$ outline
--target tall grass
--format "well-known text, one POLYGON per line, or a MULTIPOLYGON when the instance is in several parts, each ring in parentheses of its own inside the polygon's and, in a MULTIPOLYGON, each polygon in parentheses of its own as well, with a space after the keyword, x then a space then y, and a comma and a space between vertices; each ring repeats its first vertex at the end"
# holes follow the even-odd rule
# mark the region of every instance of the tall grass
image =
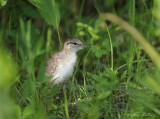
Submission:
POLYGON ((62 0, 58 1, 54 0, 49 1, 37 0, 22 1, 18 0, 10 0, 5 4, 1 4, 0 37, 0 92, 0 119, 65 119, 79 118, 86 119, 96 119, 100 118, 109 119, 129 119, 133 118, 140 119, 147 118, 152 119, 160 117, 160 110, 159 103, 160 89, 159 50, 158 52, 159 42, 159 15, 157 12, 160 8, 158 0, 150 1, 137 1, 133 0, 127 1, 121 1, 105 0, 101 1, 95 0, 91 3, 87 1, 76 1, 70 2, 62 0), (79 58, 73 75, 68 81, 68 83, 61 84, 53 87, 48 81, 49 80, 45 75, 45 63, 47 58, 52 54, 62 48, 62 42, 69 37, 76 37, 80 39, 86 44, 92 46, 88 49, 78 52, 79 58), (104 22, 106 20, 111 22, 104 22))

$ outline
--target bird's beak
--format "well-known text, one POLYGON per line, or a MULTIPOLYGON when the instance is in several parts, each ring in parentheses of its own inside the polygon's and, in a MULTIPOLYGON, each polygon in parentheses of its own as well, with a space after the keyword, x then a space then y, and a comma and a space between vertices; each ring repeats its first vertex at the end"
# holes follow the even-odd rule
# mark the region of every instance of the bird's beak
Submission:
POLYGON ((83 48, 89 48, 91 46, 83 45, 83 48))

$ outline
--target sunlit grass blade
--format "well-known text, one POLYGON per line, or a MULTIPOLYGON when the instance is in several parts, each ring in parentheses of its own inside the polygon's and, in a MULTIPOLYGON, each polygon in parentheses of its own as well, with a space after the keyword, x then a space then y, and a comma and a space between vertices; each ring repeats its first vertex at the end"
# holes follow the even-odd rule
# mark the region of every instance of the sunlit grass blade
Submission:
POLYGON ((144 50, 156 65, 160 70, 160 56, 153 47, 148 43, 146 39, 136 28, 132 26, 128 23, 116 15, 115 15, 111 13, 104 13, 99 15, 105 20, 107 20, 114 23, 119 25, 129 33, 131 34, 131 35, 134 39, 135 40, 142 46, 144 50))

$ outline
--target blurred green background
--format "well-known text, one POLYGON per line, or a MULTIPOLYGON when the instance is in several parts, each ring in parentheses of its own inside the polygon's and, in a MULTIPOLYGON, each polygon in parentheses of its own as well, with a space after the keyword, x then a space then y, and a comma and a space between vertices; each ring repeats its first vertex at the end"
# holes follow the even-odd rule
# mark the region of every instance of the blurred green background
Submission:
POLYGON ((153 46, 156 51, 150 52, 159 54, 160 50, 160 0, 74 0, 70 1, 64 0, 0 0, 0 119, 87 119, 155 119, 160 119, 160 70, 157 65, 160 61, 152 62, 152 58, 142 48, 123 28, 110 22, 103 20, 100 16, 101 13, 110 12, 119 16, 141 32, 146 39, 149 45, 153 46), (46 59, 56 52, 63 48, 63 44, 67 38, 79 38, 86 44, 92 47, 78 52, 79 59, 75 68, 74 74, 70 79, 67 84, 61 84, 53 87, 48 83, 48 79, 44 76, 46 59))

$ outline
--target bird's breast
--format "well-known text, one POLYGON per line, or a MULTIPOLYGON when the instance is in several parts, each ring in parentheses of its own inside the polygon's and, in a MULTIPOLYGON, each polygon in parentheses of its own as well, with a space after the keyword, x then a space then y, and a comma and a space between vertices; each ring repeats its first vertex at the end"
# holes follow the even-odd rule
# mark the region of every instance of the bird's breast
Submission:
POLYGON ((77 58, 76 55, 72 55, 72 56, 67 58, 64 63, 64 74, 68 77, 70 77, 73 73, 74 67, 76 63, 77 58))
POLYGON ((59 64, 58 68, 59 66, 57 73, 58 77, 63 79, 64 80, 68 77, 72 76, 74 69, 75 63, 76 65, 77 56, 76 55, 72 55, 68 57, 66 57, 63 59, 63 63, 59 64))

